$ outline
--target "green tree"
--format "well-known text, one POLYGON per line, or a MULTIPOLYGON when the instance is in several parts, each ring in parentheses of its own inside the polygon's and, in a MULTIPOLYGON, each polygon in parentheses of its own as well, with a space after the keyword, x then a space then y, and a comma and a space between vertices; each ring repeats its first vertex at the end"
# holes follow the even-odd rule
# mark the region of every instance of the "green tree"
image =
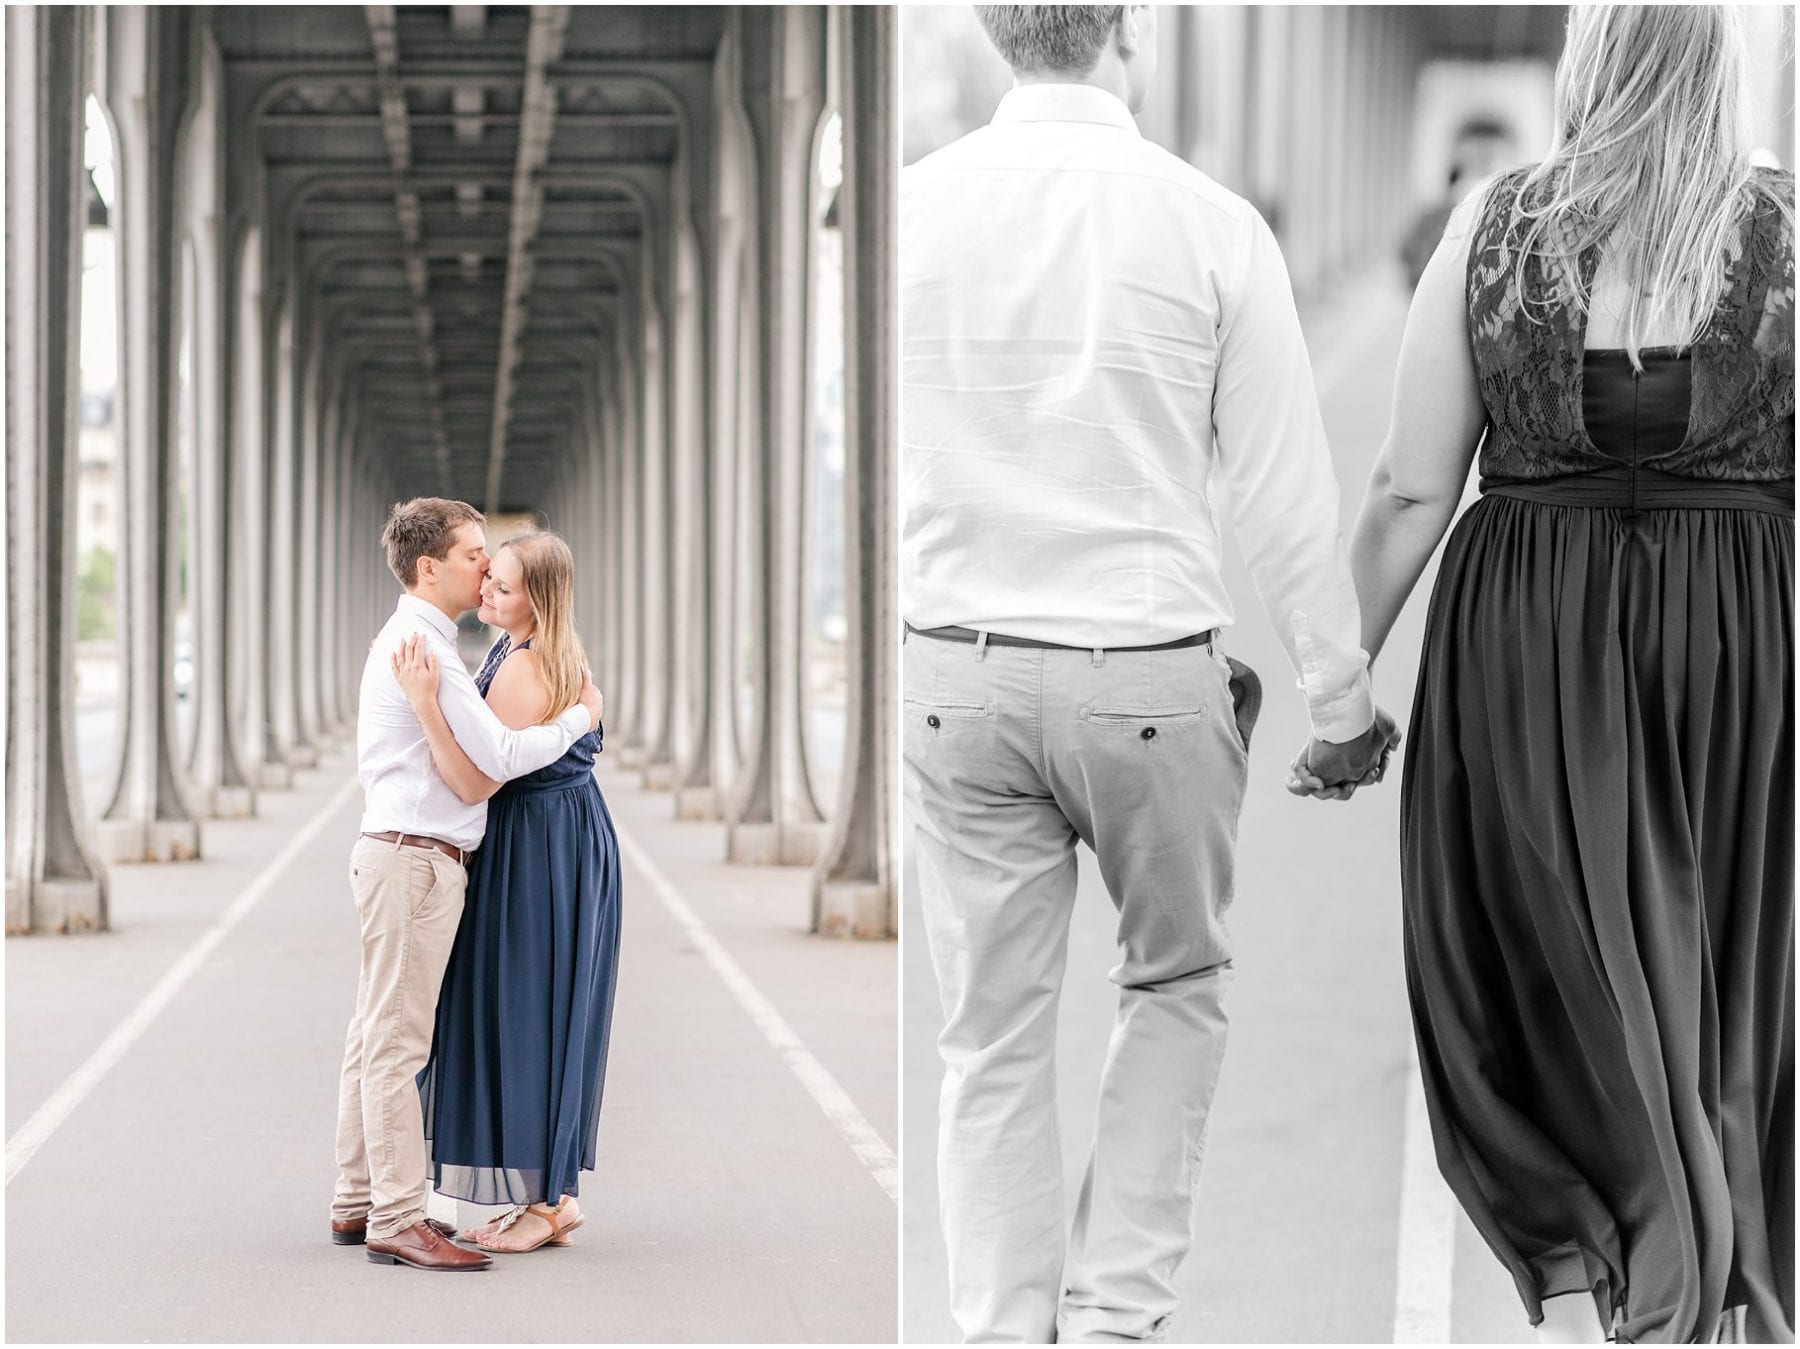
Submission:
POLYGON ((78 584, 78 641, 115 638, 116 634, 117 579, 115 554, 109 549, 98 546, 82 556, 78 584))

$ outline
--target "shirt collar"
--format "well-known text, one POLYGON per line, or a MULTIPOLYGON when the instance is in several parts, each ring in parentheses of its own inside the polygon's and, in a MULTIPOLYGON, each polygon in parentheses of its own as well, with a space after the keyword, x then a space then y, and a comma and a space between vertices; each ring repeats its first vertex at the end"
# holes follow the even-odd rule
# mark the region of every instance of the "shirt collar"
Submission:
POLYGON ((409 593, 402 593, 398 600, 397 611, 409 612, 427 622, 448 640, 455 642, 457 635, 457 624, 434 605, 409 593))
POLYGON ((1126 104, 1112 93, 1093 85, 1078 83, 1018 84, 1002 97, 992 118, 992 123, 1021 122, 1080 122, 1107 125, 1142 136, 1126 104))

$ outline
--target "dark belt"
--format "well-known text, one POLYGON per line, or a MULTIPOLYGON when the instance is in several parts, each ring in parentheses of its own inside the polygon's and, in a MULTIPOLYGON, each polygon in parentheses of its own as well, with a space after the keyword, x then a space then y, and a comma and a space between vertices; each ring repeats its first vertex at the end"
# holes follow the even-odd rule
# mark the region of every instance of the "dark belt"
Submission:
POLYGON ((396 843, 406 846, 432 848, 454 859, 465 866, 472 850, 463 850, 443 840, 434 837, 391 832, 363 833, 363 837, 386 843, 396 843))
MULTIPOLYGON (((1030 639, 989 632, 985 634, 987 645, 1038 649, 1123 652, 1158 651, 1190 648, 1210 644, 1214 638, 1214 630, 1207 631, 1158 644, 1127 646, 1087 646, 1030 639)), ((919 629, 907 624, 906 629, 909 634, 943 640, 975 643, 984 635, 977 630, 956 626, 919 629)))
POLYGON ((1483 495, 1501 496, 1540 504, 1596 509, 1652 510, 1661 509, 1731 509, 1756 511, 1794 518, 1794 479, 1758 482, 1697 479, 1650 469, 1622 465, 1579 474, 1540 479, 1484 477, 1479 484, 1483 495))

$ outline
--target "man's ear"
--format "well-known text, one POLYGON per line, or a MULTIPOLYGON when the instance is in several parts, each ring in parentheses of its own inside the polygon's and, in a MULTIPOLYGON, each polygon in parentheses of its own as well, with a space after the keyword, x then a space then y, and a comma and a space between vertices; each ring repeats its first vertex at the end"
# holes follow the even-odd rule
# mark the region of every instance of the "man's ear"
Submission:
POLYGON ((1136 55, 1141 46, 1136 11, 1139 7, 1132 5, 1123 5, 1114 27, 1114 35, 1122 58, 1129 59, 1136 55))
POLYGON ((415 562, 415 574, 419 583, 424 584, 428 583, 435 584, 437 578, 436 574, 439 563, 437 559, 424 555, 415 562))

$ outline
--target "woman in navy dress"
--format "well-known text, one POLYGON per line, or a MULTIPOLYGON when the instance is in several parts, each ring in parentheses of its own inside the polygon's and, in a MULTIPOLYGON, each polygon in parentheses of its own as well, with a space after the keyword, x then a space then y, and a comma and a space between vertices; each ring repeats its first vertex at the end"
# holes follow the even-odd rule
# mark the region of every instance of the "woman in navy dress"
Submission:
POLYGON ((1482 495, 1449 537, 1429 610, 1402 793, 1401 871, 1406 967, 1422 1080, 1441 1171, 1511 1278, 1543 1342, 1794 1341, 1793 745, 1794 177, 1751 164, 1743 17, 1723 7, 1573 6, 1557 81, 1558 138, 1544 164, 1500 176, 1459 209, 1421 282, 1407 323, 1390 430, 1351 547, 1367 648, 1373 658, 1454 513, 1478 445, 1482 495))
MULTIPOLYGON (((421 716, 438 770, 464 800, 490 800, 485 839, 470 861, 465 910, 440 993, 432 1052, 419 1080, 435 1190, 480 1205, 512 1205, 507 1214, 463 1236, 489 1251, 518 1252, 567 1243, 583 1219, 576 1201, 580 1171, 593 1169, 618 960, 620 913, 619 857, 615 833, 592 770, 602 732, 584 735, 554 764, 504 784, 484 777, 456 744, 436 707, 437 671, 408 649, 401 652, 394 668, 421 716)), ((586 660, 572 622, 573 561, 565 542, 551 533, 529 533, 509 539, 495 553, 482 593, 481 620, 504 631, 476 679, 493 712, 511 728, 548 722, 571 703, 580 687, 586 660)))

